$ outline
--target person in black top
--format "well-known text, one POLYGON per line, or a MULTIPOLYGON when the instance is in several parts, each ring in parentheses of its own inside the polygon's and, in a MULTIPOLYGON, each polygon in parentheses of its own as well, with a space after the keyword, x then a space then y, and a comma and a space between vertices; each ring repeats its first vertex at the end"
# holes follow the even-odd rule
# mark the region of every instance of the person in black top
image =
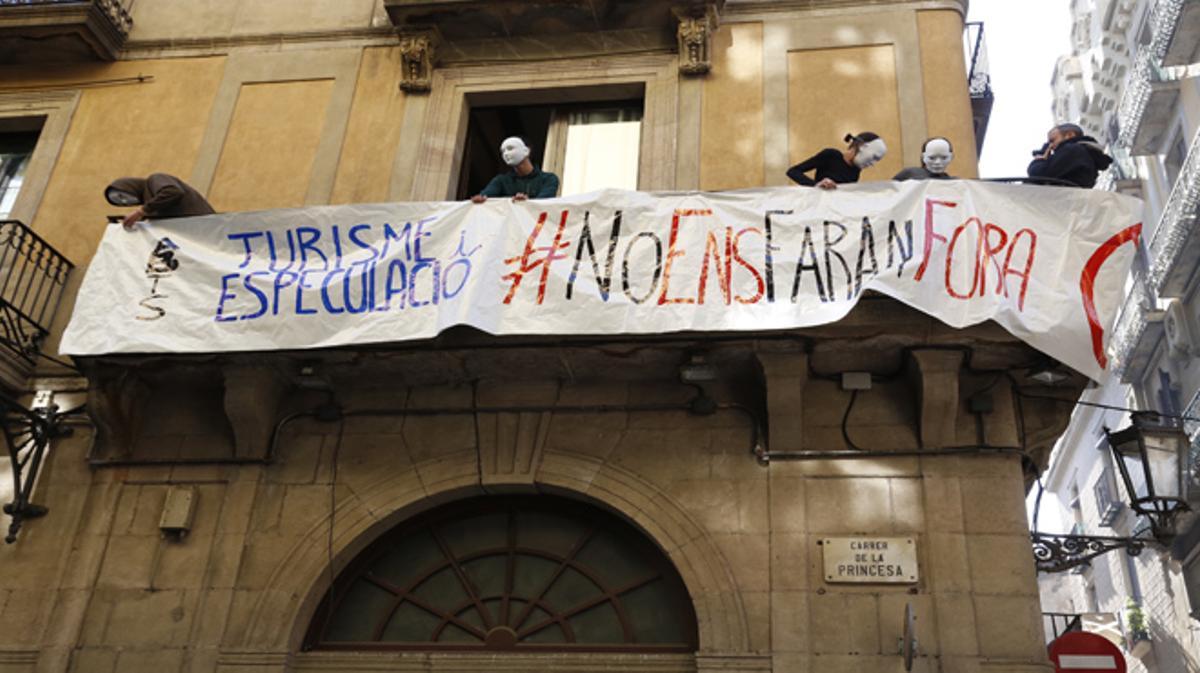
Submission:
POLYGON ((1099 172, 1108 168, 1113 161, 1094 138, 1086 135, 1078 125, 1068 123, 1058 125, 1049 131, 1047 143, 1038 151, 1034 152, 1035 159, 1029 164, 1027 171, 1032 183, 1038 184, 1037 178, 1051 178, 1057 182, 1046 181, 1046 184, 1060 184, 1059 180, 1082 188, 1091 188, 1095 185, 1099 172))
POLYGON ((824 149, 808 159, 788 169, 787 176, 796 183, 805 186, 814 186, 824 189, 836 189, 837 184, 853 183, 858 181, 861 170, 872 166, 886 155, 887 148, 882 138, 872 132, 863 132, 856 135, 847 134, 844 139, 849 144, 845 150, 830 148, 824 149), (805 174, 810 171, 815 171, 815 178, 805 174))
POLYGON ((946 171, 953 158, 952 146, 949 140, 943 137, 931 137, 925 142, 922 149, 922 166, 904 168, 892 178, 896 181, 940 179, 953 179, 946 171))

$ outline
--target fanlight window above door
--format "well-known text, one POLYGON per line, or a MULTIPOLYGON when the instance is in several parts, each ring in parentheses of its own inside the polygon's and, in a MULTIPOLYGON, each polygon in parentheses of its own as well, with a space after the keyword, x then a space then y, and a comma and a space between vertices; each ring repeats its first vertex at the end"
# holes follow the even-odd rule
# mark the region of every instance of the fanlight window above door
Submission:
POLYGON ((307 639, 309 649, 413 649, 417 650, 691 652, 697 648, 696 617, 681 578, 662 552, 635 527, 608 512, 568 500, 547 496, 472 499, 435 509, 382 536, 345 569, 317 611, 307 639))

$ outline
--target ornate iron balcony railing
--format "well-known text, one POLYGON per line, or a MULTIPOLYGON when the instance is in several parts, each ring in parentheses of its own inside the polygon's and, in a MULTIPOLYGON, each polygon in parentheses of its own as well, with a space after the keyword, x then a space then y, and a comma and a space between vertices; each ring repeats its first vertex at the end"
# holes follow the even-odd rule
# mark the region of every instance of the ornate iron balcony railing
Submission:
POLYGON ((1151 37, 1147 50, 1152 56, 1157 64, 1162 64, 1179 24, 1185 0, 1158 0, 1152 7, 1148 21, 1151 37))
POLYGON ((1124 147, 1131 147, 1135 141, 1150 98, 1153 77, 1157 69, 1153 62, 1153 54, 1148 50, 1141 50, 1136 57, 1118 106, 1117 116, 1119 132, 1116 143, 1124 147))
POLYGON ((966 27, 966 48, 969 60, 968 79, 969 93, 972 98, 990 98, 992 94, 990 83, 990 71, 984 31, 984 26, 982 22, 967 22, 966 27))
POLYGON ((123 36, 127 35, 132 26, 132 19, 127 6, 133 4, 127 0, 0 0, 0 7, 9 6, 62 5, 92 5, 98 8, 112 21, 114 25, 123 36))
POLYGON ((18 220, 0 220, 0 347, 32 366, 38 355, 73 265, 58 251, 18 220))
POLYGON ((1148 248, 1150 258, 1149 281, 1158 292, 1162 292, 1167 278, 1184 251, 1186 244, 1198 225, 1197 212, 1200 207, 1200 130, 1198 130, 1189 147, 1187 156, 1165 205, 1148 248))
POLYGON ((1185 419, 1200 417, 1200 390, 1191 399, 1182 414, 1185 418, 1184 423, 1184 429, 1190 439, 1189 458, 1187 462, 1187 478, 1186 482, 1188 489, 1186 496, 1189 501, 1194 500, 1200 501, 1200 422, 1185 419))
POLYGON ((0 63, 34 63, 100 59, 110 61, 116 58, 134 25, 129 9, 133 0, 0 0, 0 63))
POLYGON ((1148 327, 1145 313, 1156 309, 1156 300, 1142 275, 1135 272, 1133 276, 1133 284, 1129 293, 1126 297, 1115 325, 1111 342, 1112 358, 1112 371, 1117 374, 1121 374, 1129 363, 1133 353, 1148 327))

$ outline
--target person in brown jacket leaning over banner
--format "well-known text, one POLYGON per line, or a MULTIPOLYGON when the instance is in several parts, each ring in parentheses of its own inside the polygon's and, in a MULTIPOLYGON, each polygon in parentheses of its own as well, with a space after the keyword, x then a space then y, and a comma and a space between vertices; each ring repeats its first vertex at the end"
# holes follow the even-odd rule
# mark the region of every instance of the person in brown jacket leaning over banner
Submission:
POLYGON ((146 178, 124 177, 114 180, 105 190, 106 201, 115 206, 139 206, 121 221, 126 230, 132 230, 136 223, 145 218, 156 219, 208 215, 216 212, 200 193, 177 177, 161 173, 154 173, 146 178))

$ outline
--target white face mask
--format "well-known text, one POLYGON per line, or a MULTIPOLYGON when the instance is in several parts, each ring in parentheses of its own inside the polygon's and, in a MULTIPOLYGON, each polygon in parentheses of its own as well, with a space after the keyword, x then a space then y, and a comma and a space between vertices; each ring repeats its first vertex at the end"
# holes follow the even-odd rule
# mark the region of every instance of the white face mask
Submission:
POLYGON ((877 163, 886 155, 887 149, 886 145, 881 138, 876 138, 859 146, 856 154, 853 160, 854 165, 860 169, 868 168, 877 163))
POLYGON ((116 189, 108 190, 106 195, 109 201, 120 206, 128 206, 140 204, 140 198, 134 195, 116 189))
POLYGON ((953 154, 950 144, 946 141, 942 139, 936 139, 928 142, 922 156, 922 161, 926 169, 930 172, 936 174, 944 174, 953 158, 953 154))
POLYGON ((503 161, 508 165, 514 167, 522 163, 530 155, 530 150, 520 138, 516 137, 510 137, 503 141, 500 148, 503 161))

